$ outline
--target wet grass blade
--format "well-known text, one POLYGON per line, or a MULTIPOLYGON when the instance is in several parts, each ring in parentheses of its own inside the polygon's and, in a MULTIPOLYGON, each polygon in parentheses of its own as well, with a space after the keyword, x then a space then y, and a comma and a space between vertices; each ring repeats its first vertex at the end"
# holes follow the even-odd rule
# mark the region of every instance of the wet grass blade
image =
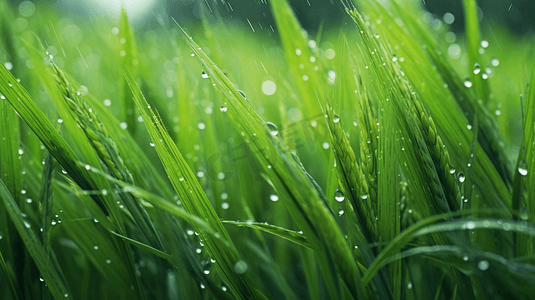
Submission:
POLYGON ((279 138, 273 137, 272 131, 264 121, 254 110, 232 83, 214 64, 187 33, 183 31, 191 50, 212 79, 220 95, 227 101, 228 113, 236 127, 243 131, 252 151, 265 172, 274 183, 280 193, 284 192, 287 196, 285 203, 287 208, 299 227, 304 231, 305 236, 319 257, 320 265, 324 274, 324 279, 328 281, 327 286, 332 296, 337 298, 339 284, 335 275, 335 267, 340 272, 342 279, 354 296, 360 293, 360 286, 356 284, 360 275, 347 244, 329 208, 325 204, 327 200, 318 195, 317 187, 311 181, 303 167, 289 151, 279 138), (316 223, 319 219, 322 223, 316 223))
POLYGON ((220 239, 207 235, 205 229, 199 228, 208 252, 215 260, 219 262, 218 267, 224 278, 230 286, 235 296, 241 299, 261 299, 265 297, 252 285, 249 275, 240 269, 237 273, 234 268, 236 264, 242 265, 240 256, 232 245, 231 240, 197 180, 164 127, 161 120, 155 114, 145 99, 131 75, 125 75, 133 94, 137 106, 144 120, 146 128, 155 144, 155 148, 177 193, 185 208, 189 213, 202 218, 206 220, 220 236, 220 239), (223 249, 219 243, 229 243, 231 248, 223 249))
POLYGON ((301 233, 284 228, 278 226, 255 222, 249 222, 227 221, 223 221, 224 224, 229 224, 241 227, 246 227, 254 229, 258 229, 264 232, 269 233, 292 242, 299 245, 304 247, 311 248, 311 247, 302 233, 301 233))
POLYGON ((9 216, 13 222, 25 245, 28 251, 32 257, 52 294, 56 300, 68 298, 69 296, 69 291, 64 277, 56 262, 49 258, 54 257, 47 254, 35 232, 33 230, 29 221, 24 219, 23 215, 18 206, 5 184, 0 179, 0 191, 4 206, 9 216))

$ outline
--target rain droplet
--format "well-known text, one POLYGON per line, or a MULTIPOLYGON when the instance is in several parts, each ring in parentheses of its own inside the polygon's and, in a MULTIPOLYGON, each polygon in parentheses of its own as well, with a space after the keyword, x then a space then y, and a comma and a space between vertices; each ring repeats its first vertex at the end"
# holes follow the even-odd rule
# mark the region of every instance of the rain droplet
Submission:
POLYGON ((493 59, 491 62, 491 64, 495 67, 497 67, 500 63, 498 59, 493 59))
POLYGON ((519 215, 522 220, 528 220, 528 212, 526 207, 524 207, 520 208, 520 210, 519 215))
POLYGON ((340 120, 340 118, 336 113, 333 118, 333 122, 336 123, 338 123, 340 120))
POLYGON ((487 260, 481 260, 478 264, 478 268, 482 271, 486 271, 489 267, 490 264, 489 263, 487 260))
POLYGON ((274 202, 278 201, 279 199, 278 195, 272 194, 270 196, 270 200, 274 202))
POLYGON ((474 68, 473 73, 475 74, 479 74, 481 71, 481 67, 477 62, 474 66, 474 68))
POLYGON ((412 284, 410 281, 407 285, 408 290, 409 289, 412 289, 412 284))
POLYGON ((464 182, 466 178, 464 174, 461 172, 457 174, 457 176, 460 183, 463 183, 464 182))
POLYGON ((209 77, 209 75, 204 71, 202 71, 201 77, 205 79, 208 79, 209 77))
POLYGON ((449 169, 450 167, 449 173, 453 175, 455 172, 455 167, 451 164, 449 164, 449 169))
POLYGON ((91 168, 90 165, 85 165, 85 169, 88 170, 92 169, 91 168))
POLYGON ((220 107, 220 111, 223 112, 227 112, 227 107, 223 105, 223 106, 220 107))
POLYGON ((152 148, 153 147, 155 146, 155 143, 151 140, 149 144, 152 148))
POLYGON ((241 260, 237 262, 236 262, 234 266, 234 268, 235 272, 239 275, 243 274, 247 271, 248 267, 247 263, 245 261, 241 260))
POLYGON ((229 208, 229 203, 225 202, 224 201, 221 205, 222 209, 226 210, 227 209, 229 208))
POLYGON ((522 160, 519 164, 518 168, 518 172, 523 176, 526 176, 528 173, 528 168, 527 164, 525 160, 522 160))
POLYGON ((266 122, 266 124, 268 127, 270 131, 270 133, 272 136, 276 136, 278 133, 278 129, 276 125, 270 122, 266 122))
POLYGON ((472 87, 472 83, 469 78, 466 78, 464 82, 465 87, 469 88, 472 87))
POLYGON ((485 40, 483 40, 482 42, 481 40, 481 45, 483 48, 487 48, 489 46, 489 42, 485 40))
POLYGON ((345 196, 343 192, 339 189, 337 189, 334 195, 335 196, 335 200, 339 202, 343 202, 345 198, 345 196))

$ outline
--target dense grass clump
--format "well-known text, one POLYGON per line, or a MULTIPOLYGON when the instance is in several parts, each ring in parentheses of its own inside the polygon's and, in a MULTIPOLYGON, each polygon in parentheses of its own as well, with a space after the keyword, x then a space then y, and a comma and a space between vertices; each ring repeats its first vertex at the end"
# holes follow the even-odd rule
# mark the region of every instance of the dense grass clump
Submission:
POLYGON ((20 13, 6 1, 0 3, 0 299, 532 299, 535 274, 535 74, 532 44, 510 34, 498 24, 478 18, 476 0, 463 0, 465 34, 451 32, 446 24, 413 1, 356 0, 339 3, 347 17, 336 27, 318 24, 315 34, 304 31, 286 0, 273 0, 262 4, 273 13, 273 24, 243 24, 225 19, 226 6, 201 9, 202 25, 182 27, 181 21, 155 14, 158 26, 133 28, 124 9, 116 22, 100 16, 83 22, 67 17, 45 4, 38 4, 35 13, 20 13))

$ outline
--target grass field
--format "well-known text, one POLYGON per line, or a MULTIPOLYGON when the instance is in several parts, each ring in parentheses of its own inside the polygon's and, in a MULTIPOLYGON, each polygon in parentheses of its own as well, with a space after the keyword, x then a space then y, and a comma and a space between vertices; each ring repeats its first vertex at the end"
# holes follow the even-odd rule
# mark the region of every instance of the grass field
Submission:
POLYGON ((447 18, 426 13, 419 1, 347 0, 336 6, 347 13, 337 26, 318 23, 313 32, 304 31, 286 0, 271 0, 258 3, 273 13, 273 24, 229 20, 224 4, 201 10, 201 23, 188 25, 156 12, 148 24, 134 26, 124 10, 114 19, 101 14, 85 19, 63 13, 47 2, 21 5, 0 1, 0 299, 458 299, 534 299, 535 270, 535 80, 533 36, 517 36, 496 20, 479 21, 476 0, 463 0, 465 32, 450 32, 447 18))

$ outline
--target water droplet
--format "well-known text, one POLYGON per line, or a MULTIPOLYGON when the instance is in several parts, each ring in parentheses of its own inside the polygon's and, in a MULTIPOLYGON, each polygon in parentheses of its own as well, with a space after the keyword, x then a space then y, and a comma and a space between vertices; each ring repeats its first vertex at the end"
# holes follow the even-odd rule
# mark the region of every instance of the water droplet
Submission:
POLYGON ((276 84, 274 81, 270 80, 267 80, 263 82, 261 86, 261 89, 264 94, 269 96, 274 94, 276 92, 277 88, 276 84))
POLYGON ((227 112, 227 107, 223 105, 223 106, 220 107, 220 111, 223 112, 227 112))
POLYGON ((464 228, 469 229, 474 229, 476 226, 475 222, 471 221, 468 222, 463 225, 464 228))
POLYGON ((209 77, 209 75, 204 71, 202 71, 201 77, 205 79, 208 79, 209 77))
POLYGON ((278 133, 278 129, 276 125, 270 122, 266 122, 267 127, 268 126, 270 133, 272 136, 276 136, 278 133))
POLYGON ((453 175, 455 172, 455 167, 451 164, 449 164, 449 169, 450 167, 449 173, 453 175))
POLYGON ((199 125, 197 126, 200 130, 204 130, 205 128, 205 124, 201 122, 197 124, 199 125))
POLYGON ((239 90, 238 90, 242 97, 247 100, 247 97, 245 93, 243 92, 245 91, 239 90))
POLYGON ((120 125, 121 129, 126 129, 127 127, 127 123, 125 122, 121 122, 120 125))
POLYGON ((328 149, 329 147, 329 143, 328 142, 324 142, 322 145, 323 149, 328 149))
POLYGON ((23 149, 19 149, 18 152, 19 155, 25 154, 24 153, 23 149))
POLYGON ((203 269, 203 273, 207 275, 210 274, 211 268, 211 263, 209 262, 207 263, 206 263, 203 269))
POLYGON ((149 147, 154 147, 155 145, 155 143, 151 140, 149 144, 151 146, 149 147))
POLYGON ((298 56, 302 54, 302 52, 298 47, 295 51, 296 55, 298 55, 298 56))
POLYGON ((333 118, 333 122, 336 123, 338 123, 340 120, 340 118, 336 113, 333 118))
POLYGON ((69 296, 68 293, 65 293, 64 296, 66 298, 69 296))
POLYGON ((498 59, 493 59, 491 62, 491 64, 495 67, 497 67, 500 63, 498 59))
POLYGON ((90 165, 85 165, 85 169, 88 170, 92 169, 91 168, 90 165))
POLYGON ((478 264, 478 268, 482 271, 486 271, 489 267, 490 265, 488 261, 486 260, 481 260, 478 264))
POLYGON ((519 215, 522 220, 528 220, 528 211, 526 207, 522 207, 521 209, 520 207, 519 215))
POLYGON ((463 255, 463 260, 466 261, 470 260, 469 259, 469 258, 466 254, 464 257, 463 255))
POLYGON ((234 268, 235 272, 239 275, 243 274, 247 271, 248 267, 247 263, 245 261, 241 260, 234 264, 234 268))
POLYGON ((408 290, 409 289, 412 289, 412 284, 410 281, 407 285, 408 290))
POLYGON ((525 160, 522 160, 519 164, 518 168, 518 172, 523 176, 526 176, 528 173, 528 168, 527 164, 525 160))
POLYGON ((460 172, 459 174, 458 172, 457 178, 458 176, 458 180, 461 184, 462 183, 464 182, 466 178, 464 174, 460 172))
POLYGON ((489 46, 489 42, 485 40, 483 40, 482 42, 481 40, 481 45, 483 48, 487 48, 489 46))
POLYGON ((335 192, 334 196, 336 201, 341 202, 343 202, 345 198, 345 196, 343 192, 339 189, 338 188, 335 192))
POLYGON ((270 196, 270 200, 274 202, 278 201, 279 199, 278 195, 272 194, 270 196))
POLYGON ((472 83, 469 78, 466 78, 464 82, 465 87, 469 88, 472 87, 472 83))
POLYGON ((229 203, 225 202, 224 201, 221 205, 222 209, 226 210, 227 209, 229 208, 229 203))
POLYGON ((109 259, 107 259, 106 262, 107 264, 111 264, 111 260, 109 259))
POLYGON ((339 216, 343 215, 344 213, 344 211, 341 207, 339 210, 339 216))
POLYGON ((481 67, 477 62, 474 66, 474 68, 473 73, 475 74, 479 74, 481 71, 481 67))

